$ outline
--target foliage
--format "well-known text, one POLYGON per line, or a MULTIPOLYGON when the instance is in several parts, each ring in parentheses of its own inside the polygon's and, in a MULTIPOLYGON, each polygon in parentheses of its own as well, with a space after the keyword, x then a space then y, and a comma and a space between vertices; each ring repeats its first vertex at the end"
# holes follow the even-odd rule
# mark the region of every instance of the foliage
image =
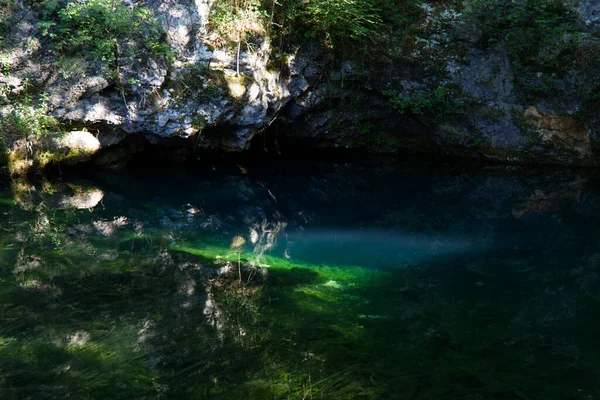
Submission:
POLYGON ((453 104, 450 99, 449 90, 444 86, 439 86, 434 89, 407 91, 400 93, 394 90, 386 90, 383 94, 388 97, 391 104, 401 114, 405 114, 409 113, 415 115, 419 115, 430 114, 436 117, 449 115, 456 111, 456 107, 460 104, 453 104))
MULTIPOLYGON (((210 27, 214 30, 226 41, 235 42, 249 34, 265 34, 272 39, 279 38, 281 42, 284 37, 294 37, 297 41, 307 37, 323 40, 329 47, 341 45, 346 42, 353 43, 369 41, 381 33, 383 14, 397 14, 389 11, 397 9, 397 5, 392 6, 387 0, 378 1, 390 8, 385 10, 380 9, 374 0, 312 0, 301 2, 294 0, 269 1, 251 0, 218 0, 213 3, 210 27)), ((274 44, 282 51, 282 43, 274 44)))
POLYGON ((34 105, 31 96, 26 96, 20 101, 14 103, 11 112, 4 118, 0 119, 0 131, 3 137, 5 143, 9 140, 16 140, 22 138, 26 138, 32 135, 39 139, 43 136, 58 134, 60 131, 60 122, 54 117, 47 115, 47 110, 46 97, 42 95, 39 105, 34 105))
POLYGON ((116 78, 119 72, 119 63, 121 58, 130 57, 136 57, 143 58, 152 55, 170 59, 172 55, 170 48, 165 42, 162 29, 151 9, 141 6, 130 7, 119 0, 89 0, 84 2, 74 1, 69 1, 66 7, 61 7, 57 1, 48 0, 43 3, 43 15, 45 20, 39 23, 42 34, 52 40, 55 51, 60 54, 83 53, 89 61, 101 61, 111 76, 116 78))
POLYGON ((261 2, 258 0, 221 0, 213 2, 209 27, 220 34, 216 41, 221 43, 219 44, 236 43, 241 40, 246 40, 246 35, 254 33, 261 34, 263 31, 265 12, 261 7, 261 2))
POLYGON ((237 73, 239 76, 240 68, 240 56, 242 41, 248 46, 247 36, 251 34, 260 34, 263 30, 264 23, 263 18, 264 13, 260 9, 260 0, 224 0, 213 3, 211 25, 222 37, 221 44, 235 43, 237 48, 237 73))
MULTIPOLYGON (((347 44, 368 43, 380 35, 383 29, 383 14, 397 14, 389 11, 397 8, 387 1, 378 2, 386 7, 385 11, 379 8, 375 0, 312 0, 301 2, 294 0, 269 1, 251 0, 216 0, 212 5, 209 27, 219 35, 215 39, 222 44, 234 44, 239 48, 242 43, 249 47, 248 38, 252 35, 264 35, 271 38, 281 38, 286 35, 294 35, 298 41, 306 37, 321 40, 329 47, 342 47, 347 44), (303 35, 297 34, 304 31, 303 35)), ((279 51, 283 50, 279 44, 279 51)))
POLYGON ((381 22, 380 11, 371 0, 349 0, 345 1, 331 0, 312 0, 307 2, 304 9, 301 13, 301 17, 305 20, 309 27, 305 35, 311 37, 319 37, 324 35, 327 43, 334 44, 346 39, 357 40, 366 40, 378 34, 378 29, 381 22))

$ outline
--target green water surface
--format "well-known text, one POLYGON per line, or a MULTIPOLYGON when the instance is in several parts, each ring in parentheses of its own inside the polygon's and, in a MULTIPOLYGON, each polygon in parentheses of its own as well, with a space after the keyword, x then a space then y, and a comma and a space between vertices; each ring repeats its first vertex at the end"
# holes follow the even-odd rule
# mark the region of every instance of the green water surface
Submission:
POLYGON ((14 181, 0 184, 0 399, 600 399, 600 191, 595 177, 572 172, 420 165, 335 165, 310 167, 295 165, 214 169, 203 173, 177 170, 107 173, 47 180, 14 181))

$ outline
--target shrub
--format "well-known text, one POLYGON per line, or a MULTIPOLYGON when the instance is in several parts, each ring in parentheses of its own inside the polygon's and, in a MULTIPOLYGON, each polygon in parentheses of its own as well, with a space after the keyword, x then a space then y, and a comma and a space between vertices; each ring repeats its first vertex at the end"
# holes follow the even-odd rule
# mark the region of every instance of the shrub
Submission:
POLYGON ((7 144, 16 140, 33 136, 38 139, 44 136, 51 135, 55 135, 60 133, 60 122, 54 117, 47 115, 47 108, 44 95, 41 97, 41 101, 38 106, 34 106, 31 97, 25 96, 22 101, 14 103, 10 112, 5 118, 0 119, 0 131, 2 134, 4 143, 7 144))
MULTIPOLYGON (((283 53, 283 37, 292 38, 296 43, 307 37, 324 41, 330 47, 336 47, 346 43, 372 42, 374 38, 379 36, 384 27, 381 21, 397 21, 399 12, 402 8, 398 2, 390 0, 309 0, 303 1, 290 0, 215 0, 212 4, 210 27, 222 37, 222 44, 239 44, 246 40, 246 35, 263 34, 272 39, 279 39, 275 45, 283 53)), ((412 4, 413 0, 407 0, 412 4)))
POLYGON ((210 27, 220 34, 220 45, 234 43, 237 49, 237 72, 239 76, 240 53, 242 42, 247 43, 247 36, 251 34, 260 34, 264 32, 264 23, 263 18, 265 13, 261 8, 260 0, 218 0, 213 3, 211 12, 210 27))
POLYGON ((151 9, 140 6, 130 7, 124 4, 119 0, 98 0, 76 1, 70 0, 65 7, 61 7, 57 1, 47 0, 42 3, 42 14, 45 20, 39 23, 42 34, 52 40, 54 49, 58 54, 83 53, 88 61, 101 61, 111 77, 116 78, 119 73, 119 59, 126 57, 146 57, 151 55, 165 58, 169 60, 172 56, 172 52, 165 40, 165 35, 160 25, 157 21, 151 9))
POLYGON ((433 89, 428 89, 408 91, 400 93, 394 90, 387 90, 382 93, 388 97, 391 104, 400 114, 406 114, 421 115, 430 114, 435 118, 449 115, 455 112, 457 108, 460 104, 453 103, 450 99, 449 90, 444 86, 439 86, 433 89))
POLYGON ((266 14, 265 10, 261 8, 261 2, 258 0, 218 0, 213 2, 211 10, 211 17, 209 20, 209 27, 220 34, 217 40, 221 45, 229 44, 233 44, 237 45, 239 41, 246 40, 247 34, 259 34, 264 33, 264 18, 266 14))
POLYGON ((381 22, 379 11, 372 0, 349 0, 345 1, 333 0, 311 0, 305 3, 305 7, 300 14, 309 27, 306 33, 308 37, 317 37, 324 36, 327 44, 334 45, 347 39, 352 40, 366 40, 378 35, 378 29, 381 22))

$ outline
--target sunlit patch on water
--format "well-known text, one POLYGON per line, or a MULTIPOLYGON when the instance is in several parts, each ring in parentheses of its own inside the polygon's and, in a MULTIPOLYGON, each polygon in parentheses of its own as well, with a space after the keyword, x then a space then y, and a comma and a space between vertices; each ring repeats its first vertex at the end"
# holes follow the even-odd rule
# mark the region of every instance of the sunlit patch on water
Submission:
POLYGON ((370 267, 390 267, 395 268, 405 265, 413 265, 429 261, 437 261, 446 257, 458 255, 480 253, 485 250, 487 244, 482 239, 463 237, 456 234, 438 232, 427 235, 417 233, 413 234, 386 230, 364 229, 308 229, 296 234, 291 232, 288 239, 290 243, 286 245, 285 254, 286 258, 309 262, 313 264, 332 263, 370 267))
POLYGON ((333 280, 329 280, 329 281, 323 284, 323 286, 324 286, 335 289, 342 289, 342 285, 339 283, 333 280))

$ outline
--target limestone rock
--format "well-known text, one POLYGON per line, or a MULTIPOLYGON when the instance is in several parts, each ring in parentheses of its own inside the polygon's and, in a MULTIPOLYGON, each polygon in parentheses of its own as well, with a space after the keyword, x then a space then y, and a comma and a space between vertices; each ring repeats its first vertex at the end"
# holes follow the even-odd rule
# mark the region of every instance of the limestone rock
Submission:
POLYGON ((542 113, 532 106, 525 111, 524 116, 531 122, 537 133, 542 143, 560 146, 578 153, 580 157, 586 157, 591 156, 591 145, 589 132, 589 128, 583 123, 570 116, 562 116, 542 113))
POLYGON ((83 152, 91 154, 95 152, 100 149, 100 143, 98 139, 93 135, 89 132, 85 131, 72 131, 59 138, 58 141, 60 148, 65 148, 70 150, 75 151, 83 152))

